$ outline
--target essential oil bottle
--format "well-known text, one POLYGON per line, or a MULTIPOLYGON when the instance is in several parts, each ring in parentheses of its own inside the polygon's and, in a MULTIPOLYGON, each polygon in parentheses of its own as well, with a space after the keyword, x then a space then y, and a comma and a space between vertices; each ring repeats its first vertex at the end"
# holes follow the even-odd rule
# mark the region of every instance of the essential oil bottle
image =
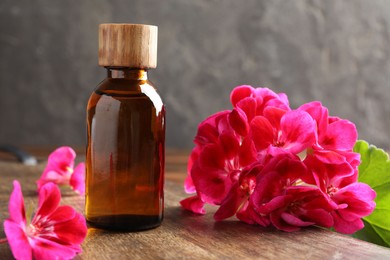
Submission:
POLYGON ((148 70, 156 68, 157 60, 157 27, 149 25, 129 24, 100 24, 99 29, 99 65, 107 69, 107 76, 97 87, 90 97, 87 109, 87 136, 86 169, 86 199, 85 212, 88 223, 99 228, 134 231, 149 229, 159 226, 163 220, 164 198, 163 190, 164 180, 165 128, 165 107, 155 87, 148 79, 148 70))

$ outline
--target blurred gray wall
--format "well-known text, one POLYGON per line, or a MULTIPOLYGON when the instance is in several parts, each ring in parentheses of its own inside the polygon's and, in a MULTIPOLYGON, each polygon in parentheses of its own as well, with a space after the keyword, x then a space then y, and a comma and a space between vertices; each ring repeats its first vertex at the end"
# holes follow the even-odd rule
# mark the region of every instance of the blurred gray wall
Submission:
POLYGON ((150 78, 157 86, 167 105, 168 114, 167 143, 168 147, 191 148, 197 124, 207 116, 219 110, 230 108, 229 99, 230 90, 236 85, 247 84, 270 87, 277 92, 286 92, 293 108, 305 102, 319 100, 330 109, 331 114, 349 119, 356 123, 361 138, 384 148, 390 147, 390 1, 371 0, 329 1, 300 0, 294 1, 277 0, 271 1, 241 0, 139 0, 135 1, 113 0, 18 0, 1 0, 0 8, 0 143, 13 143, 19 145, 85 145, 85 108, 89 95, 105 75, 104 69, 97 67, 97 29, 99 23, 120 22, 154 24, 159 26, 158 69, 150 72, 150 78))

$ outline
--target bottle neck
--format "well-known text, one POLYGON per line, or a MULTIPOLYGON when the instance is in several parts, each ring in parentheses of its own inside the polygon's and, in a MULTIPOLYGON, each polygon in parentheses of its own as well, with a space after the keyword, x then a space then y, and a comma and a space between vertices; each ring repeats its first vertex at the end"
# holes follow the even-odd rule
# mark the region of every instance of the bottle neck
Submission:
POLYGON ((143 69, 127 68, 110 67, 106 67, 107 71, 107 76, 108 78, 119 79, 125 79, 142 80, 146 80, 148 79, 147 74, 147 70, 143 69))

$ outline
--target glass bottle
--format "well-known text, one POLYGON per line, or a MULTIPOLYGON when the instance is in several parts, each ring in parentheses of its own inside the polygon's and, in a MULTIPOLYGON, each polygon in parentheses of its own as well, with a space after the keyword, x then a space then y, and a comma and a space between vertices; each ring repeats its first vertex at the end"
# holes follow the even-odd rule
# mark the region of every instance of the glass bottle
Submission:
POLYGON ((99 28, 99 64, 107 69, 107 78, 100 83, 89 99, 87 110, 87 139, 86 174, 86 219, 93 226, 110 229, 127 230, 142 230, 156 227, 160 225, 163 218, 164 198, 163 194, 164 172, 165 124, 165 107, 153 84, 148 79, 148 69, 156 67, 157 27, 153 26, 128 24, 102 24, 99 28))

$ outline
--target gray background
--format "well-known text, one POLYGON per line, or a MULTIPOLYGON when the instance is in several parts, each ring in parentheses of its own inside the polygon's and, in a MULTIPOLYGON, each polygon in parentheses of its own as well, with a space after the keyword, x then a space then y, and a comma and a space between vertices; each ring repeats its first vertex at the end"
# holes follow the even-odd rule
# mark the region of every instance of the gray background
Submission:
POLYGON ((292 108, 313 100, 321 100, 329 109, 331 114, 352 120, 358 127, 359 137, 386 149, 390 149, 390 1, 383 0, 317 1, 306 0, 288 1, 283 0, 267 1, 243 0, 169 0, 161 1, 143 0, 135 1, 113 0, 33 0, 1 0, 0 8, 0 143, 12 143, 18 145, 71 145, 82 146, 85 142, 85 109, 89 95, 105 75, 104 69, 97 67, 97 28, 99 23, 121 22, 155 24, 159 26, 158 69, 150 72, 150 78, 157 86, 167 105, 168 114, 167 147, 191 148, 197 124, 207 116, 219 110, 230 108, 229 99, 230 90, 236 85, 247 84, 270 87, 277 92, 284 92, 289 95, 292 108))

